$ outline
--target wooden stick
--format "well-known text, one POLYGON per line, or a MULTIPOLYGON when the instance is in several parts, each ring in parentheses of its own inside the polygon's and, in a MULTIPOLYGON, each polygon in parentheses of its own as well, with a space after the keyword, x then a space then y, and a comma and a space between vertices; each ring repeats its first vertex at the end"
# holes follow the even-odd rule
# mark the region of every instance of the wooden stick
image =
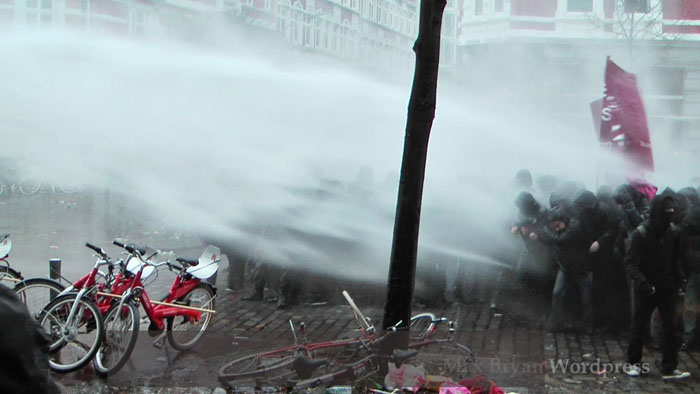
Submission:
POLYGON ((14 278, 7 276, 0 278, 1 280, 5 280, 15 282, 20 282, 23 280, 14 278))
MULTIPOLYGON (((213 313, 217 312, 214 310, 194 307, 176 304, 168 303, 157 301, 150 301, 152 304, 161 305, 180 308, 185 309, 194 310, 202 312, 213 313)), ((120 300, 124 296, 115 294, 99 292, 97 294, 101 296, 120 298, 120 300)))

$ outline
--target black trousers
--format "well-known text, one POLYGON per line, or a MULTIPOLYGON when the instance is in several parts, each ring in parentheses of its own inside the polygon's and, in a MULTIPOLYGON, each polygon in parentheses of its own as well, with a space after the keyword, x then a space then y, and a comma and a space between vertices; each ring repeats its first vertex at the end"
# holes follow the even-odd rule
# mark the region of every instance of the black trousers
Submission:
POLYGON ((631 334, 627 352, 627 361, 632 364, 636 364, 641 363, 643 343, 645 335, 648 332, 651 315, 655 308, 659 308, 663 329, 662 358, 662 373, 666 374, 671 372, 676 369, 678 362, 678 341, 675 328, 676 294, 674 290, 666 289, 668 290, 659 290, 651 296, 638 293, 635 294, 635 307, 632 324, 631 334))

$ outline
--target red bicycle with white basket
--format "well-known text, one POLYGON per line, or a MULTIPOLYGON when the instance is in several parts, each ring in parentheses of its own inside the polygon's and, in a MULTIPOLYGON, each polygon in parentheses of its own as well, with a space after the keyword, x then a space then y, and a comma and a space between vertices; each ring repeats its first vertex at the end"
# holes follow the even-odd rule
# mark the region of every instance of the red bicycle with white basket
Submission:
MULTIPOLYGON (((115 240, 114 244, 127 250, 127 259, 113 263, 102 249, 90 244, 85 245, 97 253, 98 261, 89 273, 65 289, 42 278, 30 279, 19 284, 24 291, 36 287, 43 287, 59 294, 46 305, 38 316, 39 321, 51 337, 49 366, 56 372, 72 372, 86 365, 92 358, 96 372, 101 376, 113 375, 125 364, 133 350, 138 335, 140 320, 138 304, 142 305, 154 329, 162 332, 153 343, 160 348, 165 337, 175 349, 184 350, 194 347, 202 337, 209 325, 214 313, 215 287, 206 281, 217 273, 220 256, 219 248, 209 245, 198 259, 177 258, 178 264, 170 261, 154 262, 160 251, 127 243, 123 240, 115 240), (151 301, 142 283, 162 265, 178 273, 166 297, 161 301, 151 301), (119 266, 121 272, 113 277, 112 272, 115 266, 119 266), (105 265, 109 267, 108 273, 102 273, 98 268, 105 265), (106 278, 105 282, 97 282, 98 276, 106 278)), ((23 298, 21 289, 17 295, 23 298)))
POLYGON ((151 326, 162 333, 154 340, 154 345, 161 347, 160 342, 166 337, 171 346, 178 350, 191 349, 199 342, 209 325, 215 311, 216 287, 205 281, 218 272, 220 257, 220 248, 209 245, 198 259, 177 258, 175 263, 168 260, 156 263, 152 259, 155 254, 151 254, 147 248, 125 243, 118 240, 113 243, 126 249, 130 256, 126 264, 126 280, 130 285, 122 294, 106 293, 98 293, 99 296, 120 298, 105 316, 105 338, 94 360, 94 365, 99 374, 105 376, 117 372, 129 358, 138 334, 139 324, 139 313, 138 304, 142 306, 151 322, 151 326), (161 301, 151 301, 141 281, 147 278, 160 266, 165 266, 178 273, 166 297, 161 301))

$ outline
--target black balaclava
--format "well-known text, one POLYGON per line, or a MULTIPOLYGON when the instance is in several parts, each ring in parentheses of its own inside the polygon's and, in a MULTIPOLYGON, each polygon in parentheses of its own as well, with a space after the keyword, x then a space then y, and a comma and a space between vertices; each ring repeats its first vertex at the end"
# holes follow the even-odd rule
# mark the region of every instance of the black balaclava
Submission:
POLYGON ((658 237, 662 236, 673 221, 675 212, 668 212, 667 210, 671 208, 675 211, 675 203, 672 195, 666 194, 657 195, 651 202, 650 216, 649 220, 652 228, 658 237))
POLYGON ((521 211, 523 213, 529 216, 536 216, 540 213, 541 209, 540 205, 534 198, 531 193, 527 192, 522 192, 516 197, 515 204, 521 211))

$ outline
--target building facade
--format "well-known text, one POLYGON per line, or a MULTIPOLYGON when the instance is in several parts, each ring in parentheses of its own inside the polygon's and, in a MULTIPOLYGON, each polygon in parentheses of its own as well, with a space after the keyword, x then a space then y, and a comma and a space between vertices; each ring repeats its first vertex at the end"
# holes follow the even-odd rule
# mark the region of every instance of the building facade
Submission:
POLYGON ((286 41, 297 47, 364 64, 373 64, 385 69, 404 68, 413 64, 412 45, 417 33, 417 0, 226 0, 225 6, 231 16, 238 18, 246 24, 274 31, 286 41))
POLYGON ((513 90, 522 89, 566 121, 573 128, 590 129, 592 122, 586 104, 603 94, 603 72, 606 56, 610 56, 628 70, 638 75, 655 144, 670 147, 683 162, 699 164, 695 158, 700 152, 700 0, 462 0, 453 71, 471 82, 491 76, 513 90))
POLYGON ((244 24, 254 29, 262 29, 272 33, 294 46, 339 58, 387 69, 411 67, 413 63, 412 46, 417 34, 418 12, 418 0, 157 0, 0 0, 0 26, 52 28, 69 28, 87 31, 104 31, 135 36, 146 36, 158 33, 176 32, 186 23, 194 21, 204 22, 218 20, 244 24))
POLYGON ((86 31, 107 32, 137 36, 144 36, 176 26, 177 22, 187 18, 209 16, 223 10, 222 0, 163 0, 159 1, 145 0, 0 0, 0 24, 13 26, 15 28, 68 28, 86 31))

